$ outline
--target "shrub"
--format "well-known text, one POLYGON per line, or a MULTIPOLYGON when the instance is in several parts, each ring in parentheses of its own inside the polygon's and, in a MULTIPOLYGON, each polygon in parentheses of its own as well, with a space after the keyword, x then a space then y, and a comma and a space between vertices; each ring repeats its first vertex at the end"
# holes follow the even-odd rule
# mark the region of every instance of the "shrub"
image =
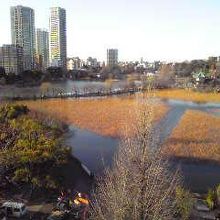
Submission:
POLYGON ((220 205, 220 183, 216 188, 216 192, 217 200, 218 205, 220 205))
POLYGON ((218 198, 220 198, 220 183, 216 188, 216 193, 218 198))
POLYGON ((216 202, 216 192, 213 190, 209 189, 206 199, 206 201, 208 205, 208 206, 210 209, 214 209, 216 202))
POLYGON ((190 213, 192 209, 194 201, 189 191, 182 189, 184 188, 178 187, 176 189, 176 207, 177 215, 181 216, 181 220, 182 219, 184 220, 189 219, 190 213))
POLYGON ((21 105, 7 105, 0 108, 0 121, 3 122, 7 121, 8 120, 14 119, 20 116, 28 113, 29 112, 29 108, 28 110, 27 106, 21 105))

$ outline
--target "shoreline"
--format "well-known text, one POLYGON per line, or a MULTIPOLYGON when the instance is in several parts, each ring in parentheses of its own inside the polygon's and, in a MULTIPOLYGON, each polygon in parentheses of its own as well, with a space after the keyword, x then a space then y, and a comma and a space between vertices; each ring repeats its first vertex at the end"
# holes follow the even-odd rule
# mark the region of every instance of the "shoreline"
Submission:
MULTIPOLYGON (((144 93, 146 92, 138 87, 132 87, 130 88, 121 88, 120 90, 116 89, 111 89, 111 92, 108 88, 103 88, 98 91, 84 92, 80 91, 74 92, 64 92, 54 95, 48 95, 41 93, 39 94, 25 97, 21 95, 15 96, 1 96, 0 99, 3 101, 34 101, 41 100, 62 99, 66 99, 70 98, 74 99, 85 98, 93 98, 102 97, 106 98, 116 96, 120 97, 121 96, 128 96, 139 93, 144 93)), ((213 92, 202 92, 194 91, 191 89, 181 89, 171 88, 169 89, 153 89, 151 93, 154 97, 166 102, 168 100, 187 102, 199 105, 212 104, 216 105, 220 104, 220 94, 213 92)), ((81 80, 77 81, 72 82, 99 82, 101 81, 87 80, 81 80)), ((40 87, 15 87, 18 89, 24 89, 41 88, 40 87)), ((7 89, 14 88, 12 84, 7 89)), ((0 86, 0 90, 5 88, 0 86)))

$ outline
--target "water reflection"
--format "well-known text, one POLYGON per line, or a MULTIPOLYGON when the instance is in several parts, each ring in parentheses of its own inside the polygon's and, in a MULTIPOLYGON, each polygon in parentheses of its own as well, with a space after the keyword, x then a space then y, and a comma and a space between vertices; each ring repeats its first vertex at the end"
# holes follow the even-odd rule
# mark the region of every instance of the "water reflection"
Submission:
POLYGON ((196 109, 200 110, 207 109, 216 108, 220 108, 220 103, 214 103, 210 102, 202 103, 189 101, 177 100, 172 99, 168 99, 163 101, 168 104, 170 106, 176 106, 192 109, 196 109))
POLYGON ((45 82, 40 85, 42 86, 30 87, 15 87, 14 85, 8 86, 0 86, 0 97, 8 97, 23 96, 28 97, 39 96, 43 94, 50 95, 61 92, 70 93, 76 91, 81 92, 85 92, 85 90, 92 91, 97 91, 103 89, 110 89, 123 88, 129 85, 129 82, 125 80, 117 81, 111 81, 111 83, 109 83, 109 81, 104 82, 100 81, 79 81, 65 80, 67 81, 59 82, 55 82, 51 83, 45 82))

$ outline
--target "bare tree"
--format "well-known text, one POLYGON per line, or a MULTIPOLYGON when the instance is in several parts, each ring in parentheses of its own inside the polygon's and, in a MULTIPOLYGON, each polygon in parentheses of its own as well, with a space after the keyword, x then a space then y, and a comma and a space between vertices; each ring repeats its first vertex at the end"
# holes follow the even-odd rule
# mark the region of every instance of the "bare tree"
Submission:
POLYGON ((147 100, 142 98, 142 102, 138 106, 138 111, 135 129, 136 135, 132 138, 126 137, 121 143, 117 155, 115 156, 113 168, 106 171, 104 178, 98 180, 97 187, 93 195, 93 206, 91 219, 108 220, 121 220, 130 219, 134 220, 155 219, 171 219, 175 204, 175 190, 179 180, 177 172, 171 173, 168 168, 168 163, 163 159, 161 154, 157 147, 152 144, 154 141, 154 135, 152 131, 153 117, 153 113, 152 104, 143 100, 147 100))
POLYGON ((158 74, 156 81, 157 79, 157 83, 161 86, 165 87, 169 87, 173 85, 175 81, 174 78, 175 80, 174 66, 171 64, 163 64, 159 70, 159 76, 158 74))

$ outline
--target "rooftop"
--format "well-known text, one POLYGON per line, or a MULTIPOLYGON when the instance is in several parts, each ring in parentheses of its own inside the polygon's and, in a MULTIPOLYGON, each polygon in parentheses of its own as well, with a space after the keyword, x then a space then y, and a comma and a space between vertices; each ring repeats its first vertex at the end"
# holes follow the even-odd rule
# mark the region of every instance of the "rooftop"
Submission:
POLYGON ((2 206, 4 207, 8 207, 21 208, 26 205, 24 203, 14 202, 5 202, 5 204, 4 202, 2 206))

